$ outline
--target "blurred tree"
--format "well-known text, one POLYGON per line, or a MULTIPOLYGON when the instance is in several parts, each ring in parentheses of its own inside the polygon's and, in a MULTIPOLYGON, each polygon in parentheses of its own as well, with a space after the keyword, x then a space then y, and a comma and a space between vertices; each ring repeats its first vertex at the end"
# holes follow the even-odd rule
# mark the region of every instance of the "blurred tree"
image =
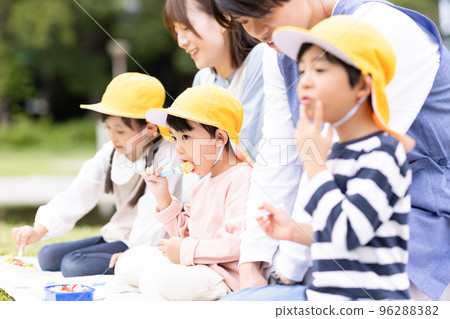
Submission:
MULTIPOLYGON (((79 104, 95 102, 99 100, 112 75, 110 58, 106 50, 106 44, 113 38, 126 39, 130 45, 127 70, 147 73, 160 79, 164 85, 168 94, 166 105, 190 84, 196 69, 194 63, 177 45, 176 41, 171 38, 162 21, 163 0, 72 0, 68 1, 54 0, 1 0, 0 13, 0 123, 9 122, 11 110, 19 110, 29 98, 38 99, 48 102, 50 113, 55 120, 62 120, 87 113, 79 109, 79 104)), ((391 0, 396 4, 420 11, 438 23, 438 0, 391 0)))
MULTIPOLYGON (((129 40, 130 46, 128 65, 129 71, 145 72, 157 77, 162 81, 170 95, 175 96, 191 83, 195 68, 193 63, 184 55, 180 55, 176 43, 165 29, 162 20, 163 0, 74 0, 70 1, 52 0, 2 0, 0 11, 0 120, 6 122, 14 105, 22 105, 28 98, 37 98, 46 100, 50 106, 50 112, 54 119, 61 120, 86 113, 78 108, 80 103, 89 103, 98 101, 111 78, 111 63, 105 44, 113 38, 123 38, 129 40)), ((168 97, 167 105, 172 101, 168 97)))
POLYGON ((128 64, 129 71, 133 71, 147 73, 158 78, 163 84, 167 92, 166 105, 170 105, 174 98, 180 94, 185 88, 191 85, 194 75, 197 70, 194 63, 184 51, 178 47, 177 43, 170 35, 163 23, 162 18, 162 14, 165 1, 159 0, 147 0, 143 1, 135 0, 126 0, 123 13, 119 23, 117 23, 112 31, 119 38, 125 38, 129 41, 131 49, 131 57, 128 64), (127 8, 127 3, 132 8, 127 8))

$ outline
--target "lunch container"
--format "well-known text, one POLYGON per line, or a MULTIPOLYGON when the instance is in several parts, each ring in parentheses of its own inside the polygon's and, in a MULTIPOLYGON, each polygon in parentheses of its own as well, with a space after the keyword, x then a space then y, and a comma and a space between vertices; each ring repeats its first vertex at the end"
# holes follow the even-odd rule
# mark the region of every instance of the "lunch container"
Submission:
POLYGON ((49 289, 53 287, 57 287, 68 286, 64 284, 58 284, 56 285, 52 285, 44 287, 45 293, 45 300, 48 301, 93 301, 93 297, 95 289, 91 287, 84 285, 78 285, 82 287, 88 288, 88 291, 78 292, 57 292, 49 289))

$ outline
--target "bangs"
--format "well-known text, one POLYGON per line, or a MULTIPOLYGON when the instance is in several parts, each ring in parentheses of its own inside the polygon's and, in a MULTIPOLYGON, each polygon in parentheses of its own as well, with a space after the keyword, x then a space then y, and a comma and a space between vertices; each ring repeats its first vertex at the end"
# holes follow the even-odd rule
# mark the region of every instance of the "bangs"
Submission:
POLYGON ((281 5, 288 0, 243 0, 237 0, 233 1, 223 0, 214 0, 214 7, 215 15, 222 15, 222 17, 229 15, 233 19, 239 18, 244 16, 254 18, 261 18, 265 16, 271 12, 271 9, 277 6, 281 6, 281 5))
MULTIPOLYGON (((167 117, 166 121, 168 126, 178 132, 189 132, 193 130, 193 128, 189 123, 187 119, 175 116, 169 114, 167 117)), ((204 124, 202 123, 197 123, 200 125, 208 132, 211 137, 215 137, 215 133, 218 128, 213 126, 204 124)))
POLYGON ((185 26, 195 34, 201 38, 200 36, 193 27, 187 16, 185 0, 167 0, 164 7, 163 16, 163 20, 166 27, 169 31, 172 37, 177 41, 177 34, 174 29, 174 24, 177 23, 181 24, 185 26))

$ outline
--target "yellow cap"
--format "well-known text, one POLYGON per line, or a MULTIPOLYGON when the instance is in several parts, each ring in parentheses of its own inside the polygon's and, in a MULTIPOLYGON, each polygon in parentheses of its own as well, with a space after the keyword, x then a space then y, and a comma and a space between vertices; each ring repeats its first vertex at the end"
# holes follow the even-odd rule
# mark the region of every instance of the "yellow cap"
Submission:
POLYGON ((388 132, 405 144, 404 137, 392 131, 389 127, 389 106, 384 87, 393 79, 396 65, 396 58, 395 51, 385 37, 372 26, 350 15, 336 15, 321 21, 309 30, 290 26, 280 27, 275 30, 272 38, 277 48, 292 59, 297 60, 298 53, 303 44, 310 43, 318 46, 346 63, 359 69, 363 75, 372 75, 372 105, 376 121, 380 128, 388 132))
POLYGON ((88 109, 105 114, 122 117, 144 119, 146 111, 150 108, 162 108, 165 100, 165 89, 159 80, 153 77, 141 73, 127 72, 119 75, 114 78, 107 87, 100 103, 87 105, 80 105, 81 108, 88 109))
POLYGON ((227 90, 215 85, 200 85, 188 89, 178 96, 170 107, 165 109, 159 109, 151 108, 145 115, 147 120, 158 125, 167 127, 167 118, 168 114, 178 117, 216 127, 226 132, 229 138, 232 147, 239 160, 252 163, 251 159, 239 145, 239 133, 242 125, 243 117, 243 109, 241 103, 227 90))

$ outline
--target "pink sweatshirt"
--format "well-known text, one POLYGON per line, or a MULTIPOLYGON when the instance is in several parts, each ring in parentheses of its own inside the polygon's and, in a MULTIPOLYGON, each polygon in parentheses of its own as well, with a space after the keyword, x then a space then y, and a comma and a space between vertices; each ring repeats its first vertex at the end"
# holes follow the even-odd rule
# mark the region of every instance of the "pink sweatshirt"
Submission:
POLYGON ((170 206, 161 212, 157 206, 154 215, 164 225, 171 236, 184 238, 181 245, 180 256, 181 264, 188 265, 205 264, 222 276, 226 284, 233 290, 239 290, 239 281, 238 262, 240 254, 240 237, 245 225, 245 221, 239 224, 227 225, 225 221, 245 214, 252 169, 247 163, 239 163, 235 166, 213 178, 207 176, 200 180, 192 190, 190 199, 190 205, 186 204, 184 213, 179 201, 173 198, 170 206))

